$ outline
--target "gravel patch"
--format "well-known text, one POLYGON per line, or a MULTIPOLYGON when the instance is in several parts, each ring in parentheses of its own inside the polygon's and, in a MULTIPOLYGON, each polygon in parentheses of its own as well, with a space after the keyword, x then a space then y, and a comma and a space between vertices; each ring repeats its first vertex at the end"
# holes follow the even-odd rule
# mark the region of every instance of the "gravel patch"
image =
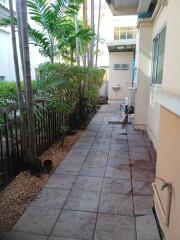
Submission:
MULTIPOLYGON (((0 240, 4 239, 6 234, 10 231, 13 226, 24 212, 32 201, 36 198, 37 194, 40 192, 47 182, 50 175, 48 174, 43 174, 39 177, 32 176, 29 172, 25 171, 17 175, 13 180, 4 190, 0 192, 0 240)), ((42 162, 49 159, 53 161, 53 170, 57 169, 56 168, 64 158, 70 150, 73 144, 80 138, 82 131, 78 131, 75 135, 65 137, 64 145, 65 146, 61 147, 61 141, 51 146, 47 151, 42 154, 40 158, 42 162)))

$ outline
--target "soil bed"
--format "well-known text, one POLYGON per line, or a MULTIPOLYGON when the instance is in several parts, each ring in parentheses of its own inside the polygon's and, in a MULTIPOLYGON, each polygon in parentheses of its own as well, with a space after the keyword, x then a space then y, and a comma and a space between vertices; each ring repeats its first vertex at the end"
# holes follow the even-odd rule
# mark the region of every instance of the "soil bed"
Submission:
MULTIPOLYGON (((37 195, 48 181, 49 175, 47 174, 43 174, 38 178, 31 175, 27 172, 21 172, 0 194, 0 240, 4 239, 5 235, 10 231, 13 226, 26 209, 32 200, 34 200, 37 195)), ((61 142, 55 144, 50 147, 47 151, 42 154, 41 158, 42 162, 47 159, 51 159, 53 163, 53 169, 55 169, 64 158, 70 150, 72 146, 80 137, 82 131, 78 131, 75 135, 67 136, 65 139, 63 148, 61 146, 61 142)))

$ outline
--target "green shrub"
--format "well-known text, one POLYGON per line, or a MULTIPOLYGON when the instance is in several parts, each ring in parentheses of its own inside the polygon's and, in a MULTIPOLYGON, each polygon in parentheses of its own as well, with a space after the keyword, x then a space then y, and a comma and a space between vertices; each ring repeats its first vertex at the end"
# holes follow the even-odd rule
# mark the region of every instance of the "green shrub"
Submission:
MULTIPOLYGON (((16 82, 11 82, 5 81, 7 82, 0 82, 0 107, 5 106, 9 105, 7 104, 16 103, 17 101, 16 86, 16 82)), ((33 92, 35 93, 37 90, 37 81, 35 80, 33 80, 32 83, 33 92)), ((24 84, 25 83, 21 82, 22 89, 24 89, 24 84)))
MULTIPOLYGON (((52 110, 58 111, 64 113, 65 121, 69 120, 68 123, 71 128, 75 128, 83 124, 89 120, 92 114, 95 110, 99 96, 99 89, 102 84, 105 71, 103 69, 84 67, 72 66, 64 64, 52 64, 49 63, 40 65, 39 70, 39 79, 36 81, 32 81, 32 84, 34 99, 48 99, 48 108, 52 110)), ((4 82, 0 84, 0 107, 8 104, 17 102, 16 87, 15 82, 4 82)), ((22 89, 24 89, 24 85, 22 81, 22 89)))
POLYGON ((44 64, 39 67, 40 79, 38 80, 38 84, 41 89, 46 89, 46 91, 52 99, 51 104, 51 108, 55 108, 57 110, 62 111, 68 115, 70 127, 75 127, 82 124, 87 121, 88 121, 91 115, 95 110, 99 97, 99 89, 102 84, 105 71, 103 69, 84 67, 73 66, 62 64, 44 64))

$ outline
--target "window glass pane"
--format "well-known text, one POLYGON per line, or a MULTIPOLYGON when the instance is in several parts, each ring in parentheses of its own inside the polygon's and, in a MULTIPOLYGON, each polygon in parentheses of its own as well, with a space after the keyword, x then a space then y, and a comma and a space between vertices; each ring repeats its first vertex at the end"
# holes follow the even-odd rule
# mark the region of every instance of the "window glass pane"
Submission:
POLYGON ((153 54, 152 71, 152 83, 156 84, 160 84, 162 83, 163 67, 164 60, 165 42, 166 28, 154 39, 153 44, 153 54))
POLYGON ((128 31, 127 34, 127 39, 133 39, 134 37, 134 33, 132 31, 128 31))
POLYGON ((114 30, 114 40, 119 40, 119 27, 115 27, 114 30))
POLYGON ((165 45, 165 41, 166 29, 165 29, 160 33, 159 38, 159 46, 157 65, 157 84, 161 84, 162 83, 163 69, 164 57, 165 45))
POLYGON ((152 83, 156 84, 157 79, 156 81, 157 65, 158 51, 158 36, 153 42, 153 61, 152 68, 153 66, 152 77, 152 83))
POLYGON ((136 28, 134 27, 115 27, 114 30, 114 40, 120 40, 131 39, 135 39, 136 35, 136 28))
POLYGON ((119 34, 116 32, 114 32, 114 40, 119 40, 119 34))
POLYGON ((126 39, 126 32, 121 32, 120 35, 120 39, 126 39))

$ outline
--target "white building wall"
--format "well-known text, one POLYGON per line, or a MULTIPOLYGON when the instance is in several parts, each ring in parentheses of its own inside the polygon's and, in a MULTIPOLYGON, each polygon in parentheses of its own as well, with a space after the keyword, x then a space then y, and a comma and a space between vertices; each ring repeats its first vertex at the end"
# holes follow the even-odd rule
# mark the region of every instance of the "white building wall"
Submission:
MULTIPOLYGON (((1 26, 0 31, 0 76, 5 76, 6 81, 14 81, 16 80, 14 66, 13 53, 11 35, 11 31, 10 27, 2 28, 1 26)), ((45 62, 45 58, 41 56, 39 52, 39 48, 32 45, 30 45, 30 54, 31 72, 31 76, 32 80, 36 79, 35 68, 37 68, 39 64, 45 62)), ((0 8, 0 18, 8 17, 8 10, 9 6, 8 5, 8 1, 5 1, 7 2, 3 4, 7 9, 6 11, 1 5, 0 8)), ((16 34, 17 50, 19 61, 20 78, 23 80, 21 62, 19 49, 18 38, 18 34, 16 34)), ((28 19, 29 23, 35 28, 38 26, 34 24, 31 19, 28 19)), ((13 1, 14 8, 15 10, 15 2, 13 1)))
POLYGON ((10 33, 7 31, 0 29, 0 76, 5 76, 5 80, 15 80, 14 77, 15 74, 14 71, 13 55, 12 50, 11 37, 10 33))
MULTIPOLYGON (((163 84, 163 79, 162 81, 162 85, 155 85, 149 86, 149 96, 150 96, 148 108, 147 125, 147 130, 149 135, 153 142, 155 148, 157 149, 158 139, 159 126, 160 112, 160 106, 157 101, 157 98, 159 98, 160 91, 164 83, 163 84)), ((152 35, 151 41, 153 42, 153 40, 162 29, 166 26, 167 18, 167 9, 165 6, 160 13, 156 18, 153 24, 152 35)), ((165 62, 165 57, 164 60, 165 62)))
POLYGON ((132 63, 134 55, 133 52, 111 52, 109 55, 109 95, 108 95, 110 100, 117 100, 124 99, 124 97, 128 97, 128 88, 131 87, 132 83, 132 63), (129 70, 114 70, 114 64, 129 64, 129 70), (119 89, 118 90, 112 89, 115 87, 119 87, 119 89))
MULTIPOLYGON (((14 67, 13 52, 12 45, 11 34, 8 28, 4 30, 0 29, 0 76, 5 76, 6 81, 14 81, 16 80, 14 67)), ((37 68, 39 64, 45 62, 45 58, 44 58, 40 55, 38 47, 36 47, 32 45, 30 45, 30 54, 31 72, 31 76, 32 80, 36 79, 35 68, 37 68)), ((22 72, 21 62, 19 49, 18 42, 18 36, 16 36, 17 40, 17 46, 19 62, 19 67, 21 80, 23 79, 22 72)))
POLYGON ((149 99, 149 91, 148 91, 151 75, 151 70, 152 48, 152 43, 151 39, 152 35, 152 28, 151 24, 141 24, 140 27, 139 34, 138 32, 139 38, 138 36, 139 42, 139 48, 136 55, 137 59, 137 70, 136 74, 137 82, 137 88, 135 102, 135 115, 134 124, 135 128, 139 129, 143 129, 146 128, 147 120, 148 105, 149 99))
POLYGON ((157 149, 158 139, 159 125, 160 107, 157 101, 159 97, 160 92, 162 85, 151 85, 152 71, 152 60, 153 40, 162 29, 166 26, 167 16, 167 7, 161 9, 159 13, 153 21, 145 21, 140 23, 139 28, 139 36, 137 40, 138 41, 136 54, 137 74, 137 90, 136 97, 135 116, 135 120, 134 122, 135 128, 147 128, 147 132, 153 143, 155 149, 157 149))

